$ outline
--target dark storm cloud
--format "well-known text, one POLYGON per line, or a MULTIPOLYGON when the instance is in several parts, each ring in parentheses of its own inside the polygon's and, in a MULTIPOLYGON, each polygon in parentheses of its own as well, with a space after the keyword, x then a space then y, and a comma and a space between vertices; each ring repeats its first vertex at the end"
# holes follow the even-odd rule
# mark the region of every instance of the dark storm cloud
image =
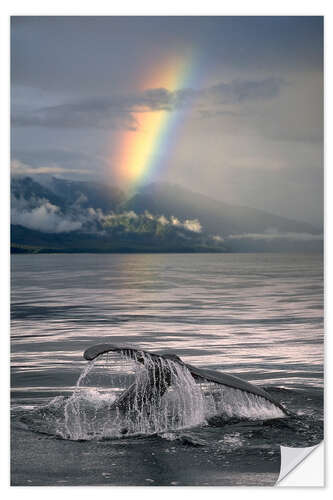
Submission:
POLYGON ((173 111, 190 104, 195 108, 203 108, 207 112, 207 106, 213 107, 215 114, 221 105, 239 104, 246 101, 271 99, 279 95, 282 86, 286 84, 282 78, 271 77, 260 80, 237 80, 227 83, 223 82, 208 88, 199 90, 189 89, 183 89, 173 92, 163 88, 149 89, 136 95, 122 96, 117 96, 109 98, 92 98, 75 102, 42 108, 30 111, 12 111, 12 126, 34 126, 72 128, 92 128, 136 129, 137 125, 132 113, 137 112, 155 111, 164 110, 173 111))
POLYGON ((135 119, 131 113, 137 111, 152 110, 171 109, 172 103, 174 96, 165 89, 150 89, 139 94, 133 95, 105 97, 94 97, 74 102, 70 102, 54 106, 48 106, 33 110, 25 110, 14 109, 12 113, 12 125, 17 126, 34 126, 53 127, 76 128, 88 128, 93 127, 97 128, 126 129, 135 129, 137 124, 135 119))
POLYGON ((103 99, 93 99, 83 102, 63 104, 56 106, 50 106, 28 111, 26 110, 22 111, 15 109, 12 114, 12 125, 21 127, 28 126, 48 127, 71 128, 88 128, 93 127, 98 128, 123 129, 135 129, 136 124, 130 113, 124 109, 119 108, 119 105, 103 99))
POLYGON ((239 70, 259 70, 270 71, 275 66, 283 69, 322 68, 322 35, 323 19, 318 17, 127 17, 12 17, 12 81, 14 85, 24 85, 54 92, 85 95, 104 94, 111 87, 130 88, 138 74, 146 69, 153 61, 160 60, 168 53, 181 53, 184 47, 190 47, 202 71, 209 71, 218 65, 239 70))
POLYGON ((259 81, 239 80, 233 81, 231 84, 221 83, 208 90, 208 94, 216 97, 216 100, 221 102, 231 104, 251 100, 270 99, 277 96, 280 92, 281 87, 286 84, 283 78, 270 77, 259 81))

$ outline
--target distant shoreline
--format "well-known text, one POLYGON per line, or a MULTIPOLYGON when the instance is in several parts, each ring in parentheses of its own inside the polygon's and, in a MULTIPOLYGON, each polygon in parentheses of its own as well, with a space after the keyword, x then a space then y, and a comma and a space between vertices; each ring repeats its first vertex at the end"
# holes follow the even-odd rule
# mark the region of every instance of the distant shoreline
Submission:
POLYGON ((54 249, 20 249, 13 247, 10 252, 11 255, 55 255, 60 254, 64 255, 73 254, 138 254, 256 254, 260 253, 265 254, 309 254, 323 254, 322 250, 315 251, 313 250, 305 251, 295 250, 281 251, 264 249, 262 250, 252 250, 248 251, 242 250, 219 250, 209 249, 205 250, 189 249, 188 250, 180 249, 169 250, 163 249, 148 249, 136 250, 127 249, 119 250, 121 249, 109 250, 72 250, 66 249, 62 250, 54 249))
POLYGON ((225 250, 208 248, 210 249, 181 249, 177 248, 173 249, 156 249, 152 248, 136 249, 127 248, 107 249, 106 250, 100 249, 55 249, 33 248, 15 247, 11 247, 10 251, 11 255, 43 254, 115 254, 139 254, 152 253, 156 254, 167 253, 174 254, 185 253, 183 254, 192 253, 238 253, 225 250))

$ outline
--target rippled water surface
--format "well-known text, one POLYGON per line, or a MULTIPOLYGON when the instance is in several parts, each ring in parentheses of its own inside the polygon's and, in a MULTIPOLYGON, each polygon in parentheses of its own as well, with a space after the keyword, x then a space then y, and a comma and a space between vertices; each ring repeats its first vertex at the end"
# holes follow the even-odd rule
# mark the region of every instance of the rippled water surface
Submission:
MULTIPOLYGON (((288 406, 297 416, 288 419, 278 418, 257 422, 214 419, 192 431, 191 436, 181 435, 177 429, 166 430, 161 439, 174 443, 172 447, 163 444, 170 460, 168 467, 173 467, 172 451, 183 445, 203 446, 227 467, 226 454, 230 453, 244 464, 255 448, 266 464, 273 460, 278 475, 277 445, 309 446, 322 440, 323 334, 323 283, 321 255, 243 254, 79 255, 17 255, 12 257, 11 352, 13 415, 38 430, 62 408, 68 408, 67 398, 71 396, 80 375, 87 365, 82 355, 85 349, 93 344, 108 342, 119 345, 130 345, 150 351, 174 351, 184 362, 204 368, 224 371, 266 388, 270 394, 288 406)), ((85 403, 89 413, 92 404, 100 411, 107 399, 104 382, 103 393, 92 401, 91 392, 85 403)), ((141 449, 153 449, 156 443, 152 437, 141 449)), ((208 484, 225 484, 215 477, 208 484)), ((26 479, 16 479, 13 484, 25 484, 26 479)), ((198 484, 193 481, 189 483, 183 478, 179 484, 198 484)), ((113 484, 128 484, 125 479, 117 483, 115 478, 113 484)), ((56 484, 42 482, 37 478, 34 484, 56 484)), ((168 484, 169 479, 164 482, 159 475, 159 484, 168 484)), ((199 460, 203 453, 191 456, 199 460)), ((138 478, 134 484, 144 484, 138 478)), ((126 450, 134 449, 132 444, 126 450)))
POLYGON ((114 255, 21 255, 12 257, 12 388, 14 397, 38 397, 70 390, 74 385, 85 363, 81 355, 86 347, 95 343, 108 341, 118 344, 129 344, 153 351, 159 349, 174 351, 186 362, 243 376, 250 381, 287 388, 321 387, 323 355, 322 260, 320 255, 235 254, 203 255, 114 255))

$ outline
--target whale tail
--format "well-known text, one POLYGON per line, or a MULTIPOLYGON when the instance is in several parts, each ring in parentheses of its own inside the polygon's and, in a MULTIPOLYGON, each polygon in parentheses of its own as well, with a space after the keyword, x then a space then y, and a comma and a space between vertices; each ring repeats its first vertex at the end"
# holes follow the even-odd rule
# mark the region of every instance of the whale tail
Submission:
POLYGON ((240 391, 246 395, 252 395, 262 398, 281 410, 287 416, 292 415, 292 413, 263 389, 240 378, 224 373, 195 367, 185 363, 176 355, 171 353, 155 353, 146 351, 132 347, 107 344, 99 344, 89 347, 84 353, 84 359, 91 361, 106 353, 112 352, 117 353, 142 365, 145 367, 145 375, 137 380, 126 390, 121 395, 114 403, 114 407, 124 411, 134 407, 142 411, 142 405, 147 405, 153 398, 161 398, 171 385, 174 363, 181 368, 188 370, 195 381, 199 384, 211 383, 240 391), (138 394, 144 394, 144 397, 138 397, 138 394))

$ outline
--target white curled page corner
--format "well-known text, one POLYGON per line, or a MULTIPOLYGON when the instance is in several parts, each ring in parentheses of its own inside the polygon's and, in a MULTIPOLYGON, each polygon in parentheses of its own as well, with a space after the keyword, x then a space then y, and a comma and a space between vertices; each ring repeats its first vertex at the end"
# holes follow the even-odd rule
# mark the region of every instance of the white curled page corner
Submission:
POLYGON ((280 446, 281 458, 280 473, 276 485, 282 487, 302 487, 306 486, 313 487, 324 487, 324 442, 319 443, 321 444, 311 447, 297 448, 280 446))

